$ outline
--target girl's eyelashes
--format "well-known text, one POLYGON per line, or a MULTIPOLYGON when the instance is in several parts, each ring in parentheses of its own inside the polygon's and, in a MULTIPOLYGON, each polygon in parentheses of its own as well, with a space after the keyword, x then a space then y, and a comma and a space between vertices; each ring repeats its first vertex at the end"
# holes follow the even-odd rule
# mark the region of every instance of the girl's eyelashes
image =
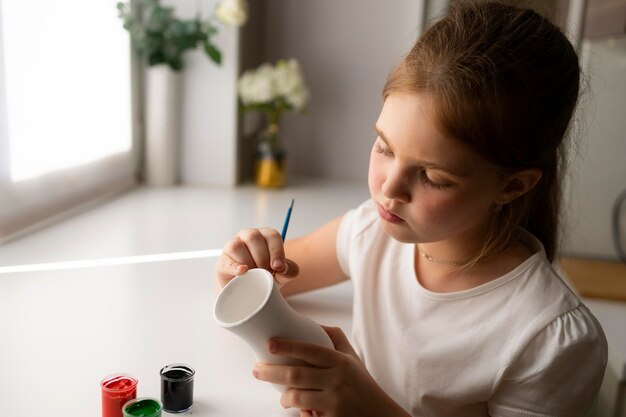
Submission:
MULTIPOLYGON (((420 179, 422 183, 432 188, 439 190, 447 188, 453 185, 448 183, 444 184, 432 181, 428 176, 426 169, 420 169, 419 174, 420 179)), ((383 146, 378 140, 374 147, 375 152, 382 154, 385 156, 390 157, 394 155, 392 151, 383 146)))
POLYGON ((375 151, 382 154, 386 156, 393 156, 393 152, 392 152, 386 148, 385 148, 381 145, 379 141, 378 140, 375 144, 375 151))
POLYGON ((421 170, 419 175, 422 182, 424 184, 435 189, 439 190, 447 188, 452 186, 452 184, 444 184, 433 182, 428 176, 426 172, 426 170, 421 170))

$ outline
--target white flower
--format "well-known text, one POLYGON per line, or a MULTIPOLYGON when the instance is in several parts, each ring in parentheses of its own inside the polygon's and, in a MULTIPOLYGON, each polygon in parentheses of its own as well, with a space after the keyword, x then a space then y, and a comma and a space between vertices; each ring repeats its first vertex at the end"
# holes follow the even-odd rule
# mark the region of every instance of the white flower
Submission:
POLYGON ((246 23, 248 16, 248 6, 246 0, 221 0, 216 9, 215 14, 222 23, 233 25, 240 26, 246 23))
POLYGON ((274 78, 274 70, 272 66, 266 63, 260 66, 257 70, 247 71, 242 75, 238 83, 238 89, 241 99, 244 104, 265 103, 273 101, 276 97, 274 78))
POLYGON ((295 111, 301 111, 305 106, 309 98, 309 92, 303 85, 299 88, 295 89, 289 94, 286 97, 287 102, 293 106, 295 111))
POLYGON ((275 73, 275 78, 277 95, 283 96, 288 103, 294 107, 294 110, 299 111, 304 107, 308 99, 309 94, 304 82, 303 76, 298 63, 294 58, 287 61, 280 61, 276 64, 275 73))
POLYGON ((277 62, 275 66, 267 63, 261 65, 258 69, 244 72, 240 78, 238 84, 238 90, 241 100, 244 105, 256 104, 270 104, 276 100, 281 98, 285 100, 292 110, 299 112, 304 108, 309 98, 309 92, 306 86, 298 62, 294 59, 286 61, 282 60, 277 62))

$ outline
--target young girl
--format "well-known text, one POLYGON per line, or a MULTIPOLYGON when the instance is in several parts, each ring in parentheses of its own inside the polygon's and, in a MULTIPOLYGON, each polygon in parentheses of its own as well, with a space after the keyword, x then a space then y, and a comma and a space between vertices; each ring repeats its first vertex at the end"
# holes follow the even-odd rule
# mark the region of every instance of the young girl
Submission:
POLYGON ((311 367, 256 364, 253 373, 257 379, 289 386, 280 399, 283 406, 315 411, 324 416, 496 416, 507 417, 580 416, 586 413, 598 392, 606 365, 607 345, 599 323, 551 267, 557 250, 560 182, 564 141, 579 94, 579 65, 574 49, 557 27, 533 11, 497 4, 470 5, 455 3, 446 16, 427 30, 388 78, 383 92, 384 104, 374 127, 376 136, 369 165, 370 201, 304 237, 286 242, 272 229, 243 230, 226 244, 215 273, 220 286, 254 266, 273 271, 286 296, 352 279, 354 289, 352 346, 339 328, 325 328, 335 344, 334 350, 290 340, 271 340, 267 348, 273 354, 305 360, 311 367))

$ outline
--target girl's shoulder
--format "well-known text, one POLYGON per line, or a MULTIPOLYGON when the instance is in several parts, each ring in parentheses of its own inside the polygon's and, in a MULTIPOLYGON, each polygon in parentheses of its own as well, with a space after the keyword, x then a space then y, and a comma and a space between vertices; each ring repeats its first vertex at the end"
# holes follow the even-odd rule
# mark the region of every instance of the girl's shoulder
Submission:
POLYGON ((547 258, 538 240, 529 235, 528 243, 538 250, 518 268, 518 278, 511 281, 505 310, 510 312, 502 323, 501 334, 506 335, 502 341, 503 373, 499 382, 497 391, 490 401, 490 408, 496 414, 503 413, 512 406, 523 411, 532 403, 540 404, 545 415, 574 415, 578 412, 569 400, 572 393, 577 392, 582 405, 593 398, 582 398, 592 394, 601 382, 607 359, 607 342, 601 325, 567 281, 547 258), (546 401, 546 393, 552 394, 554 401, 546 401))
POLYGON ((538 240, 528 233, 525 239, 530 248, 534 248, 535 253, 521 265, 517 272, 521 279, 513 285, 517 297, 512 297, 510 306, 517 312, 519 318, 525 322, 520 328, 520 341, 525 340, 521 345, 533 346, 537 341, 542 340, 538 346, 545 345, 550 340, 555 351, 576 345, 583 345, 589 341, 604 341, 604 336, 600 324, 588 309, 565 276, 560 273, 553 263, 548 260, 542 247, 538 240))
POLYGON ((540 412, 544 415, 581 415, 581 407, 585 407, 592 402, 600 386, 607 363, 607 342, 601 327, 595 318, 583 304, 558 316, 541 329, 511 357, 500 378, 496 391, 489 402, 489 408, 496 415, 507 415, 513 409, 540 412))

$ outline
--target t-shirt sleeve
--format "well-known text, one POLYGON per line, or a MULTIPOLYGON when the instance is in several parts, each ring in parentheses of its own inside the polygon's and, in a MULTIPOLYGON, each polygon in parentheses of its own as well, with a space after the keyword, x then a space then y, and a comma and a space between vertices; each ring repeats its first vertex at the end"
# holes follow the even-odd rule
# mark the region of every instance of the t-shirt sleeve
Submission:
POLYGON ((506 370, 501 382, 488 404, 490 417, 572 417, 585 415, 592 404, 599 390, 603 377, 607 360, 607 344, 600 325, 590 312, 583 305, 560 316, 548 325, 533 338, 515 362, 506 370))

